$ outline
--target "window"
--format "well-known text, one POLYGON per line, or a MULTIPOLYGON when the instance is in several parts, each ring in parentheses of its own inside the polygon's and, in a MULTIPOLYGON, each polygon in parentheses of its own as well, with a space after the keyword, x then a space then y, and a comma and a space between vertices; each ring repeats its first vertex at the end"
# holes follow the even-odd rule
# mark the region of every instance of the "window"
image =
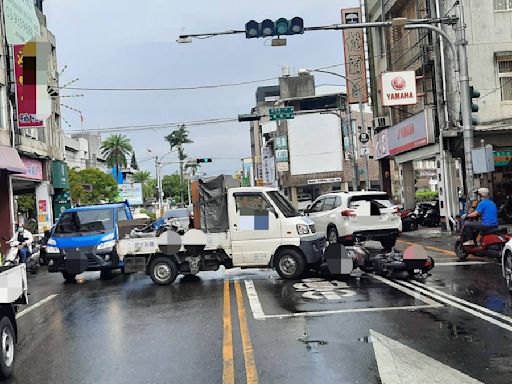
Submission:
POLYGON ((315 213, 323 211, 322 210, 322 208, 324 200, 323 198, 318 200, 312 205, 312 206, 309 211, 312 213, 315 213))
POLYGON ((111 230, 113 227, 113 209, 96 209, 94 210, 85 210, 73 212, 67 212, 62 214, 55 229, 55 234, 58 236, 62 236, 87 233, 103 233, 107 230, 111 230))
POLYGON ((497 11, 501 11, 512 10, 512 0, 494 0, 494 10, 497 11))
POLYGON ((117 222, 129 220, 128 219, 125 209, 121 208, 117 210, 117 222))
POLYGON ((500 83, 501 95, 501 101, 512 101, 512 56, 501 56, 503 57, 498 57, 497 61, 498 67, 498 74, 500 83))
POLYGON ((336 197, 332 196, 334 197, 326 197, 324 201, 324 204, 322 210, 324 211, 328 211, 334 209, 336 200, 336 197))
POLYGON ((338 196, 337 195, 334 208, 338 208, 340 207, 342 203, 341 198, 342 197, 338 196))
POLYGON ((291 204, 288 199, 279 192, 275 191, 270 191, 272 192, 268 192, 268 194, 274 203, 279 209, 283 214, 286 217, 292 217, 299 216, 299 215, 295 209, 291 204))
POLYGON ((239 213, 240 211, 240 215, 249 216, 256 216, 264 214, 267 215, 267 210, 270 206, 266 199, 260 194, 235 194, 236 208, 239 213))

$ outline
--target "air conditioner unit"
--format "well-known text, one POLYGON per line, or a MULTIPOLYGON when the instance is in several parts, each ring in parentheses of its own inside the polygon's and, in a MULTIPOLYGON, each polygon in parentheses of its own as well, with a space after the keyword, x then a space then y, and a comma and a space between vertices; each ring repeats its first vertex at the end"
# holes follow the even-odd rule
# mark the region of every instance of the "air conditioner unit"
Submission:
POLYGON ((374 128, 379 129, 386 128, 390 126, 391 126, 391 122, 389 116, 384 116, 380 117, 374 118, 374 128))

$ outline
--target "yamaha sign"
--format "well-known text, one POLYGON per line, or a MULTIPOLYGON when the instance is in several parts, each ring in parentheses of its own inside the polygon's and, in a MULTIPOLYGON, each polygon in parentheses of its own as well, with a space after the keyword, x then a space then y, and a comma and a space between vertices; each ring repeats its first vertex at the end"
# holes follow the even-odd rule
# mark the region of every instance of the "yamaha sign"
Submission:
POLYGON ((383 106, 389 106, 412 105, 417 103, 416 76, 414 71, 402 71, 398 72, 387 72, 382 75, 382 102, 383 106))

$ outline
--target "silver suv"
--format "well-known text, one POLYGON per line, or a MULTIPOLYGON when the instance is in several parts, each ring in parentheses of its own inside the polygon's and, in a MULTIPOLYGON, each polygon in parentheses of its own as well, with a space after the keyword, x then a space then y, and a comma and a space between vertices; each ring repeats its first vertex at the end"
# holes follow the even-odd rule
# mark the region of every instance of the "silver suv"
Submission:
POLYGON ((325 233, 330 243, 339 241, 350 246, 356 240, 360 241, 373 240, 380 241, 383 247, 387 249, 394 247, 398 234, 403 229, 398 207, 389 198, 385 192, 364 191, 360 192, 339 192, 326 194, 318 197, 305 212, 315 222, 317 231, 325 233))

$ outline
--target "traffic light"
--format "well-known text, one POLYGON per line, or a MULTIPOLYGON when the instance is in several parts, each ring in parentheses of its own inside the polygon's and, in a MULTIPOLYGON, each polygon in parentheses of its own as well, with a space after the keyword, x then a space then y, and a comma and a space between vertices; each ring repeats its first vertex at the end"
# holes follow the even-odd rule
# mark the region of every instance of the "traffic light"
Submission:
POLYGON ((253 20, 249 21, 245 26, 246 38, 253 38, 277 36, 304 34, 304 23, 302 18, 298 17, 295 17, 290 20, 284 18, 280 18, 275 22, 269 19, 265 19, 260 24, 253 20))
POLYGON ((196 162, 199 163, 211 163, 212 161, 212 159, 210 158, 200 158, 196 159, 196 162))
MULTIPOLYGON (((473 86, 470 86, 470 93, 471 105, 470 105, 472 114, 473 113, 475 113, 479 111, 479 107, 476 103, 477 100, 472 100, 479 98, 481 95, 480 91, 476 90, 473 86)), ((478 120, 476 116, 472 116, 472 125, 476 125, 478 124, 478 120)))

